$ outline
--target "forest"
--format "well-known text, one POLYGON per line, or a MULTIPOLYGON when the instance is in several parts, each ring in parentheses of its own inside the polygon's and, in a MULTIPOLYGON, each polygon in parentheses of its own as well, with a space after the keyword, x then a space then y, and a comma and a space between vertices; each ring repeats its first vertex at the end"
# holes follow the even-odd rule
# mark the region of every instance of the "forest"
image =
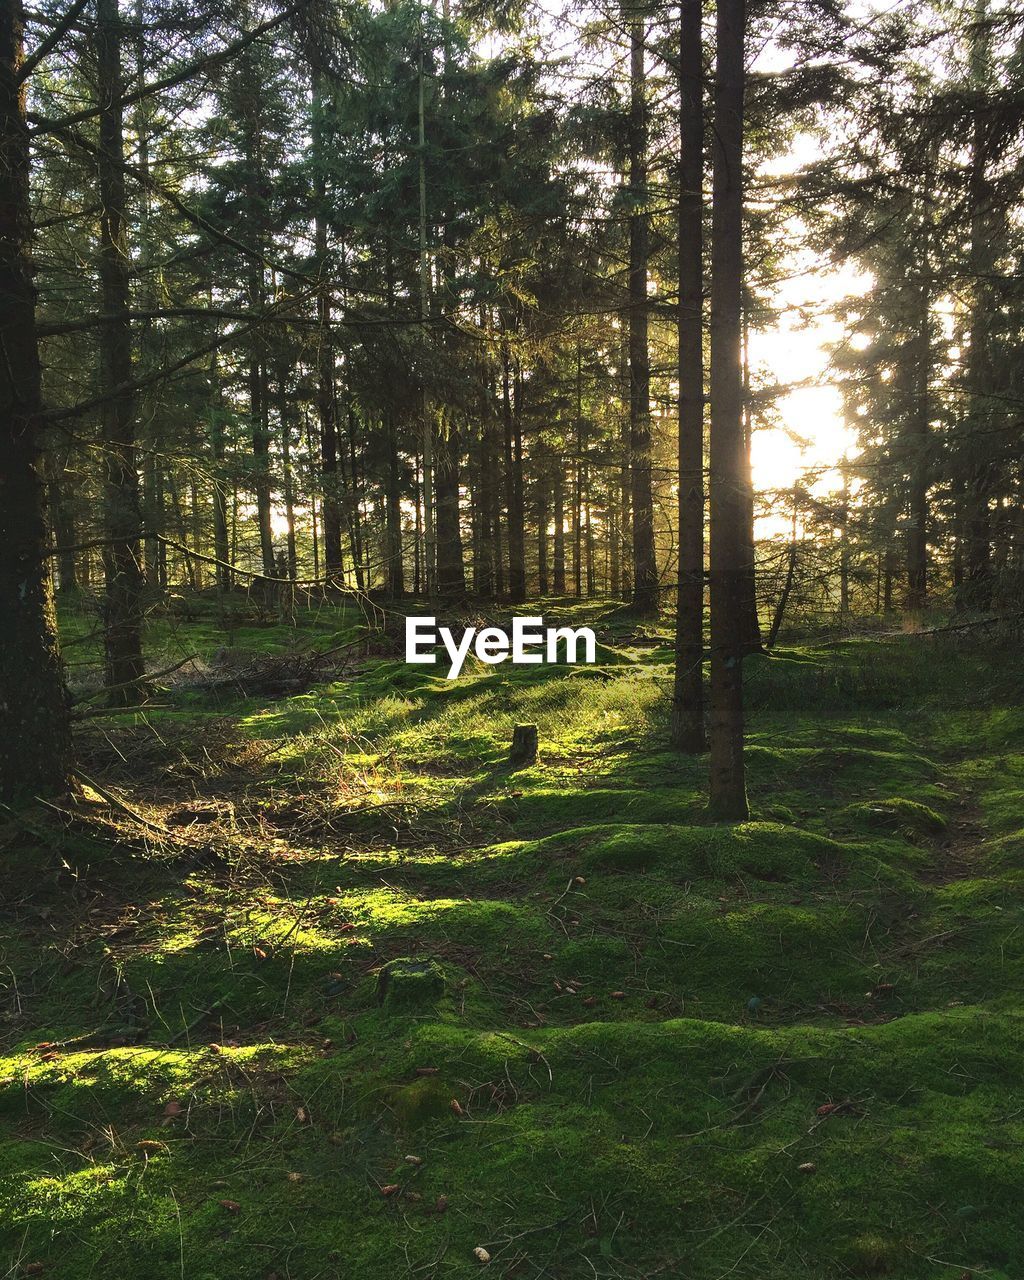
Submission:
POLYGON ((175 1280, 441 1280, 487 1272, 522 1280, 1019 1279, 1024 1273, 1024 715, 1024 2, 999 0, 0 0, 0 1275, 87 1280, 131 1273, 175 1280), (523 619, 547 644, 529 663, 488 657, 487 634, 522 636, 523 619), (436 637, 437 664, 409 659, 407 632, 436 637), (587 634, 586 660, 556 638, 587 634))

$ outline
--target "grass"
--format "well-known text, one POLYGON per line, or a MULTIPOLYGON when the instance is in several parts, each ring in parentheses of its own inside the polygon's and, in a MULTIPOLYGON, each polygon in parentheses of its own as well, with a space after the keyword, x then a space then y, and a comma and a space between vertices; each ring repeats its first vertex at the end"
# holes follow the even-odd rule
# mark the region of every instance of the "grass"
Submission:
MULTIPOLYGON (((0 1263, 11 1273, 79 1279, 128 1273, 196 1280, 505 1276, 562 1280, 680 1276, 701 1280, 890 1276, 903 1280, 1024 1275, 1024 1064, 1020 994, 1024 977, 1024 709, 1012 651, 913 638, 795 649, 748 662, 750 823, 710 826, 703 813, 704 762, 678 758, 666 745, 670 655, 667 631, 592 609, 607 658, 597 669, 472 667, 454 684, 379 655, 289 698, 170 676, 147 712, 91 718, 80 729, 87 772, 149 824, 96 800, 69 819, 30 808, 2 828, 6 881, 0 968, 8 1025, 0 1068, 0 1263), (511 772, 504 761, 513 724, 536 720, 542 745, 538 765, 511 772)), ((186 617, 153 619, 153 662, 224 645, 223 619, 201 602, 186 617)), ((230 647, 269 657, 294 645, 295 633, 276 619, 234 619, 230 647)), ((356 634, 351 614, 300 615, 302 634, 324 648, 356 634)), ((64 632, 86 635, 89 620, 71 615, 64 632)))

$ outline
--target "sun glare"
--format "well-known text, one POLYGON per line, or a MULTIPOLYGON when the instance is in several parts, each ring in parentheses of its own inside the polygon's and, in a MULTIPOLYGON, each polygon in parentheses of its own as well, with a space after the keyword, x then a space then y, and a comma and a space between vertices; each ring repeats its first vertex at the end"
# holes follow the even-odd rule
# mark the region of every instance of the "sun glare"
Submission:
MULTIPOLYGON (((843 337, 843 328, 835 313, 836 303, 863 290, 864 278, 851 268, 835 269, 802 256, 787 279, 780 284, 771 300, 771 322, 750 332, 750 358, 755 390, 755 427, 752 446, 753 481, 757 491, 768 493, 791 488, 798 481, 817 494, 835 491, 842 483, 840 464, 857 452, 856 432, 846 423, 841 392, 831 370, 830 351, 843 337), (767 390, 763 397, 757 395, 758 386, 767 390)), ((776 517, 765 517, 757 533, 766 537, 779 530, 776 517)))

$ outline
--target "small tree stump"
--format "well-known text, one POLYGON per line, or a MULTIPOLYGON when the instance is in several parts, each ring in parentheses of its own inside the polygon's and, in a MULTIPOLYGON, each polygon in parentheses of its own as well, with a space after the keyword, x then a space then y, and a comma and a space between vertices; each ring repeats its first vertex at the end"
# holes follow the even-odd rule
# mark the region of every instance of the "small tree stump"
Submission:
POLYGON ((515 726, 512 741, 509 757, 510 763, 514 765, 528 765, 536 762, 538 750, 538 729, 536 724, 524 724, 515 726))
POLYGON ((427 958, 403 958, 389 961, 379 972, 377 982, 377 998, 379 1004, 410 1009, 432 1007, 444 996, 447 984, 443 969, 434 960, 427 958))

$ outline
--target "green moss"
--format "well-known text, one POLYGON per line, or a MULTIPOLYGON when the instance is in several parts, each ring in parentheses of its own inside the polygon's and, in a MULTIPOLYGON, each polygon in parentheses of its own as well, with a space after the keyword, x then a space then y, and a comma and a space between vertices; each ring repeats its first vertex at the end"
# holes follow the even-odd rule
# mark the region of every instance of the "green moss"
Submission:
MULTIPOLYGON (((37 1262, 66 1280, 122 1273, 178 1277, 479 1275, 473 1249, 487 1247, 495 1272, 572 1280, 650 1274, 790 1280, 875 1275, 924 1280, 969 1269, 998 1280, 1024 1271, 1024 1233, 1018 1208, 1024 1153, 1024 930, 1021 714, 999 650, 985 655, 900 640, 792 650, 748 663, 750 823, 708 827, 701 818, 706 761, 680 758, 666 746, 671 632, 590 603, 558 603, 564 620, 596 621, 610 649, 600 674, 490 668, 451 685, 387 660, 294 699, 221 699, 171 687, 157 718, 128 716, 81 729, 116 784, 159 811, 206 788, 233 798, 237 817, 217 862, 149 858, 145 842, 23 836, 7 843, 5 888, 24 908, 4 919, 0 981, 10 1031, 0 1063, 0 1247, 11 1266, 37 1262), (512 724, 538 722, 542 762, 512 777, 504 764, 512 724)), ((174 640, 206 654, 222 642, 271 653, 296 638, 280 619, 221 618, 203 602, 194 621, 173 620, 174 640)), ((301 616, 302 633, 322 645, 357 621, 331 609, 301 616)), ((150 640, 170 643, 172 618, 157 614, 150 640)))
POLYGON ((443 969, 432 959, 421 959, 397 958, 384 965, 378 976, 377 995, 379 1003, 395 1010, 417 1010, 424 1011, 437 1004, 445 994, 447 983, 443 969))
POLYGON ((928 835, 937 835, 946 829, 946 819, 932 808, 913 800, 899 797, 861 802, 844 810, 844 814, 867 825, 887 829, 897 829, 928 835))

